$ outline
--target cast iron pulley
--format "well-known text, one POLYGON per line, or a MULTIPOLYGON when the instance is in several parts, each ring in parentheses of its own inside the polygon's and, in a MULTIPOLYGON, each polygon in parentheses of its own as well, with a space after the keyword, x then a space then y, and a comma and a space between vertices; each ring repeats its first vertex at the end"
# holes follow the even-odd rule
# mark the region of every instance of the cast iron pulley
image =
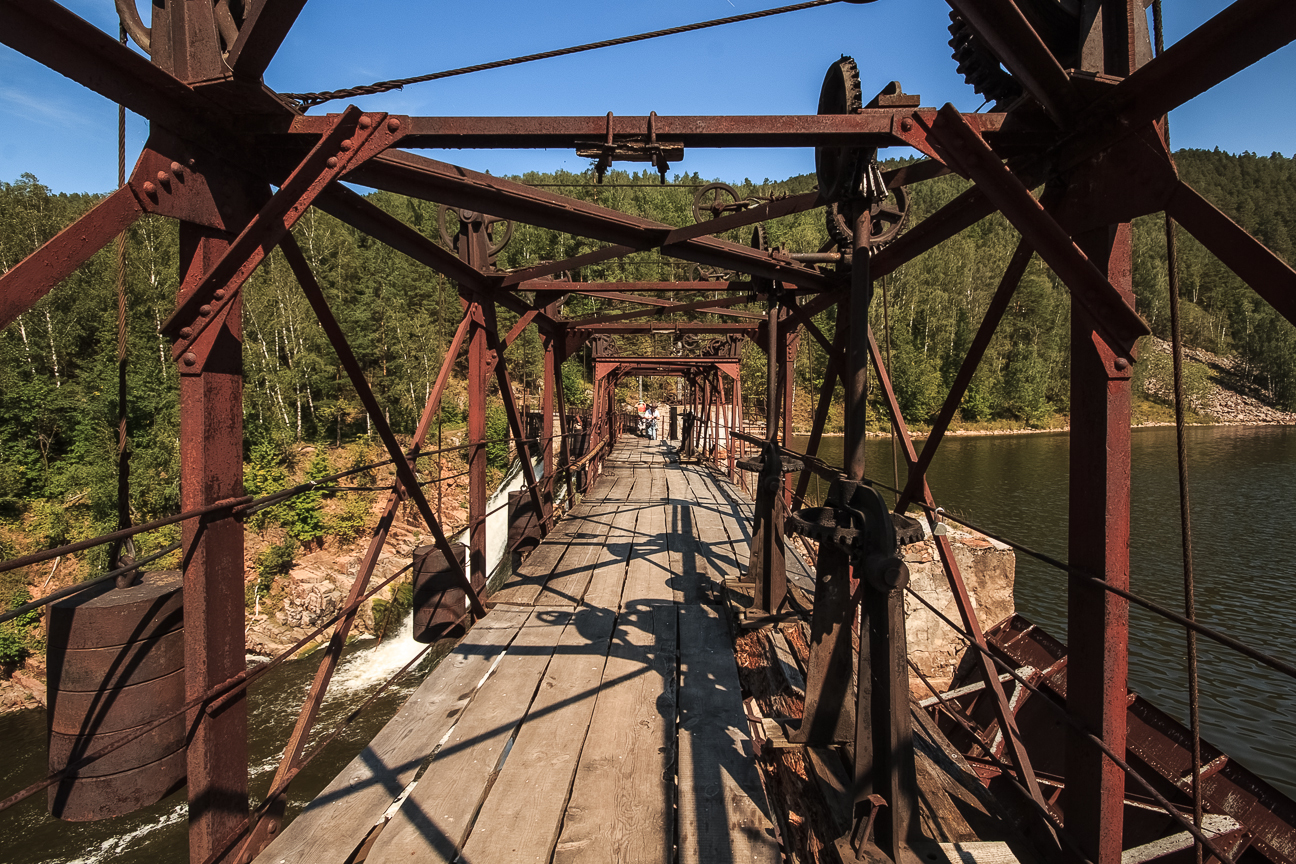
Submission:
POLYGON ((872 588, 884 592, 902 588, 907 584, 909 575, 907 567, 897 553, 898 543, 896 524, 880 493, 868 483, 839 479, 832 482, 823 507, 805 508, 790 513, 785 523, 785 531, 837 547, 844 552, 872 588))
POLYGON ((853 226, 862 208, 867 206, 871 215, 870 249, 877 250, 894 240, 904 228, 909 214, 910 200, 904 187, 896 187, 883 199, 852 198, 839 202, 830 203, 825 209, 826 223, 829 236, 842 248, 852 247, 854 240, 853 226))
POLYGON ((490 241, 487 256, 492 261, 509 243, 513 235, 514 225, 511 221, 465 209, 448 207, 441 204, 438 208, 438 228, 443 244, 458 255, 459 232, 450 233, 447 227, 446 213, 451 212, 462 223, 484 222, 484 228, 490 241), (501 237, 497 240, 495 238, 497 234, 495 227, 500 224, 504 226, 501 237))
POLYGON ((700 187, 694 196, 693 211, 696 223, 701 223, 745 209, 745 205, 736 190, 730 185, 720 182, 713 182, 700 187))
MULTIPOLYGON (((819 146, 815 150, 815 168, 821 197, 830 202, 838 201, 853 194, 858 184, 861 156, 871 158, 868 148, 819 146)), ((821 115, 859 114, 863 106, 857 65, 853 59, 844 55, 829 67, 822 84, 817 113, 821 115)))

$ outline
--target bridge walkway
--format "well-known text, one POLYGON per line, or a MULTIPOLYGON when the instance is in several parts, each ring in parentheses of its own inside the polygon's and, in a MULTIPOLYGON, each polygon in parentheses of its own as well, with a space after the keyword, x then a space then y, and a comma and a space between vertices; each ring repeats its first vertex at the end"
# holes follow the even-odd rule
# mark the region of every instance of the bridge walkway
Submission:
POLYGON ((745 568, 750 534, 749 508, 723 480, 704 468, 677 464, 666 442, 622 439, 592 490, 490 599, 494 607, 446 657, 363 752, 256 859, 277 864, 347 864, 351 862, 638 862, 774 862, 783 860, 753 754, 724 603, 724 581, 745 568))

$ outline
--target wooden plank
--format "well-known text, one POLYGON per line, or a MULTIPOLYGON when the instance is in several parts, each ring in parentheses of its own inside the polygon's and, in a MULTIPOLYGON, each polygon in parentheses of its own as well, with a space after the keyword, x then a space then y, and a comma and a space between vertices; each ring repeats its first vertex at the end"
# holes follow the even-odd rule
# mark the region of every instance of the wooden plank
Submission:
POLYGON ((741 576, 737 559, 720 514, 719 505, 715 504, 702 472, 691 466, 684 472, 697 502, 693 509, 695 532, 700 542, 700 552, 706 564, 710 578, 709 593, 713 596, 721 596, 721 584, 725 578, 737 579, 741 576))
POLYGON ((676 677, 676 607, 660 605, 629 610, 619 618, 585 744, 576 773, 562 831, 554 851, 553 864, 669 864, 674 861, 673 766, 675 755, 676 677))
POLYGON ((636 489, 646 486, 646 494, 637 497, 640 509, 627 570, 622 602, 627 609, 637 604, 676 601, 674 583, 667 543, 664 505, 665 487, 664 468, 640 468, 641 479, 637 482, 636 489))
POLYGON ((677 576, 680 602, 689 604, 709 602, 718 597, 712 584, 711 569, 707 563, 704 545, 700 537, 697 517, 699 507, 690 490, 684 473, 675 466, 668 475, 671 492, 667 507, 668 539, 672 572, 677 576))
POLYGON ((604 546, 611 521, 609 517, 615 514, 614 502, 608 501, 606 505, 598 509, 591 508, 591 513, 584 518, 573 521, 570 527, 571 537, 566 553, 553 570, 548 581, 536 599, 536 604, 550 606, 576 605, 581 602, 591 578, 596 563, 604 546))
POLYGON ((567 538, 555 532, 547 537, 535 550, 530 553, 498 591, 491 595, 489 599, 497 603, 516 605, 533 605, 568 548, 567 538))
POLYGON ((462 854, 465 862, 548 861, 558 837, 567 799, 589 727, 607 657, 615 616, 610 610, 585 607, 578 610, 572 625, 567 627, 546 672, 538 694, 476 820, 462 854))
MULTIPOLYGON (((620 608, 625 579, 627 560, 631 550, 639 513, 637 508, 626 505, 623 500, 608 520, 607 534, 592 563, 590 581, 585 596, 585 604, 616 613, 620 608)), ((632 489, 627 489, 624 497, 628 498, 632 489)))
POLYGON ((787 689, 804 700, 805 696, 805 680, 784 634, 775 627, 769 635, 768 640, 774 654, 775 666, 787 689))
POLYGON ((457 857, 501 756, 529 706, 572 611, 535 610, 518 632, 507 652, 462 714, 411 794, 402 803, 378 837, 366 861, 370 864, 413 861, 450 863, 457 857))
POLYGON ((342 864, 408 784, 472 700, 483 677, 509 645, 528 618, 528 612, 496 609, 476 624, 443 661, 427 677, 392 720, 374 738, 256 859, 281 864, 342 864))
POLYGON ((683 864, 723 861, 742 862, 781 862, 783 856, 774 835, 764 791, 757 769, 727 627, 718 608, 707 606, 680 606, 679 613, 680 660, 678 797, 679 801, 679 861, 683 864))

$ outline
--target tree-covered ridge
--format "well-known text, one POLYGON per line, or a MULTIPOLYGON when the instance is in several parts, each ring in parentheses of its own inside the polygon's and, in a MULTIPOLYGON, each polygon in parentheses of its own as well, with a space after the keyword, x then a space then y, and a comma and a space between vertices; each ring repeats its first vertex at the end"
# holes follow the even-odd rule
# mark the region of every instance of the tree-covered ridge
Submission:
MULTIPOLYGON (((116 347, 113 250, 110 245, 0 335, 0 518, 22 518, 32 545, 49 545, 109 527, 115 509, 116 347)), ((444 278, 324 214, 310 211, 295 232, 397 433, 411 433, 461 315, 458 294, 444 278)), ((889 342, 893 380, 908 418, 920 423, 939 406, 997 286, 1019 237, 997 214, 897 270, 880 285, 872 313, 879 339, 889 342)), ((244 289, 247 451, 260 442, 345 441, 367 434, 367 417, 284 261, 271 255, 244 289)), ((176 374, 158 327, 174 306, 177 275, 177 227, 171 220, 146 216, 129 230, 126 281, 130 310, 130 418, 135 519, 146 519, 178 509, 176 374)), ((1056 277, 1035 258, 962 405, 963 420, 1039 423, 1068 407, 1069 298, 1056 277)), ((1296 407, 1296 332, 1187 234, 1181 231, 1182 292, 1189 345, 1237 355, 1256 383, 1286 407, 1296 407)), ((1289 261, 1296 231, 1296 170, 1291 159, 1182 150, 1177 156, 1181 176, 1289 261)), ((515 179, 574 197, 672 225, 692 224, 692 194, 705 179, 684 175, 662 188, 655 174, 612 172, 601 187, 586 173, 531 174, 515 179)), ((0 185, 0 271, 7 270, 99 200, 96 196, 53 194, 28 174, 0 185)), ((1158 215, 1136 221, 1134 279, 1139 309, 1159 336, 1168 336, 1163 220, 1158 215)), ((534 226, 519 226, 496 264, 504 270, 568 258, 604 244, 534 226)), ((581 281, 697 279, 698 268, 652 251, 584 268, 574 277, 581 281)), ((828 239, 821 210, 775 220, 766 226, 769 245, 793 251, 817 251, 828 239)), ((375 192, 370 200, 440 243, 436 204, 375 192)), ((534 393, 541 377, 543 348, 532 327, 508 352, 514 382, 534 393)), ((796 367, 799 412, 822 387, 827 358, 812 339, 803 337, 796 367)), ((911 225, 968 188, 951 175, 911 187, 911 225)), ((743 387, 750 414, 763 413, 764 357, 758 347, 745 347, 743 387)), ((793 194, 813 189, 813 174, 778 182, 734 184, 742 197, 793 194)), ((458 422, 466 410, 462 356, 443 407, 443 420, 458 422)), ((588 356, 570 359, 563 383, 577 403, 586 391, 588 356)), ((622 340, 627 353, 672 353, 670 334, 622 340)), ((570 318, 625 305, 573 294, 562 310, 570 318)), ((835 310, 828 310, 818 321, 831 336, 835 310)), ((499 309, 502 329, 516 321, 516 314, 499 309)), ((747 245, 751 228, 727 236, 747 245)))

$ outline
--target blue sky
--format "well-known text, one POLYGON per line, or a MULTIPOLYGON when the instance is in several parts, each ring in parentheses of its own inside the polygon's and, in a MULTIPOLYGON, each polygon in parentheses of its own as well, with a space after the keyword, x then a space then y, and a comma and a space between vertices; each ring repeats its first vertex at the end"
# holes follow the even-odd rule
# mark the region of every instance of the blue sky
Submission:
MULTIPOLYGON (((934 107, 950 101, 962 111, 976 110, 981 102, 957 74, 947 43, 948 6, 941 0, 879 0, 868 5, 838 4, 772 18, 430 83, 356 102, 363 108, 428 115, 640 115, 813 113, 825 68, 843 53, 857 58, 866 95, 893 79, 934 107)), ((498 0, 488 3, 387 0, 311 0, 267 73, 266 84, 283 92, 333 89, 435 71, 768 8, 780 0, 655 0, 651 3, 601 0, 498 0)), ((0 45, 0 107, 10 119, 0 137, 0 182, 29 171, 57 192, 106 191, 115 186, 115 105, 0 45)), ((1174 112, 1171 131, 1175 146, 1293 155, 1296 145, 1296 45, 1287 47, 1174 112)), ((777 179, 814 170, 811 150, 710 151, 690 150, 679 170, 732 181, 777 179)), ((566 151, 452 151, 433 154, 438 158, 498 174, 557 169, 583 170, 589 163, 566 151)), ((1225 8, 1228 0, 1165 0, 1169 44, 1225 8)), ((116 23, 112 0, 65 0, 71 10, 115 35, 116 23)), ((128 162, 138 153, 147 131, 143 119, 128 118, 128 162)), ((339 110, 342 102, 312 111, 339 110)))

